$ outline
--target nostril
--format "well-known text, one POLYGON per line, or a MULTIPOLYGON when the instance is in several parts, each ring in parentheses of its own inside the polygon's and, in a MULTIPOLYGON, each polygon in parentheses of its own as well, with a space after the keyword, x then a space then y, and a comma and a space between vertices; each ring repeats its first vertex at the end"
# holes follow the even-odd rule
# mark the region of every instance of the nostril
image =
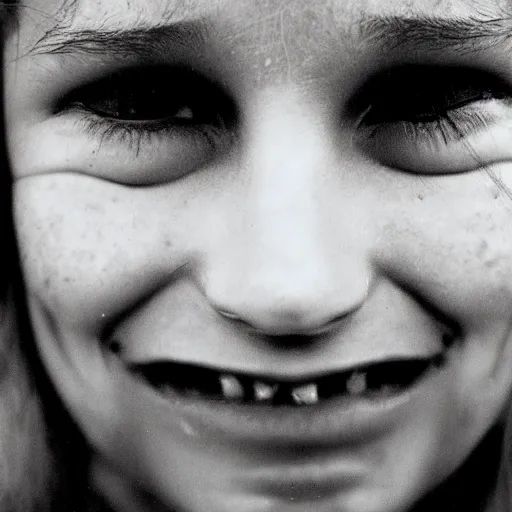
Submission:
POLYGON ((217 310, 218 314, 225 318, 225 319, 229 320, 233 323, 239 324, 240 325, 247 329, 253 329, 254 331, 255 327, 248 321, 243 319, 238 315, 229 311, 220 309, 222 310, 217 310))
POLYGON ((219 315, 232 322, 238 324, 248 330, 273 338, 278 339, 286 345, 301 345, 309 343, 315 337, 320 336, 335 329, 347 316, 347 314, 339 314, 334 316, 330 319, 325 319, 317 323, 303 324, 300 322, 284 322, 273 325, 265 325, 263 321, 252 320, 248 318, 242 318, 242 316, 224 309, 217 310, 219 315))
POLYGON ((370 290, 369 268, 356 273, 351 279, 331 279, 328 286, 325 279, 307 280, 310 286, 293 284, 280 285, 273 281, 264 280, 247 282, 242 280, 238 283, 231 282, 228 288, 225 283, 222 288, 210 286, 206 288, 206 297, 214 312, 226 322, 263 336, 279 337, 288 336, 318 336, 332 332, 354 315, 368 301, 370 290))
POLYGON ((236 321, 242 321, 242 320, 239 316, 234 313, 224 310, 219 309, 218 312, 220 315, 228 319, 236 321))

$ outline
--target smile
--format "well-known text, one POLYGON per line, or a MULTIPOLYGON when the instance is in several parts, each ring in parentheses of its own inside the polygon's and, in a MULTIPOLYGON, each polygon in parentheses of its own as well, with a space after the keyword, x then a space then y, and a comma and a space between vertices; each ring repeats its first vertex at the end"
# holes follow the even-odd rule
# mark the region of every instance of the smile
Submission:
POLYGON ((271 378, 239 372, 229 372, 201 366, 165 361, 131 364, 128 369, 163 395, 203 398, 212 401, 249 405, 286 406, 313 406, 322 402, 340 398, 377 400, 392 397, 410 388, 428 372, 443 365, 445 357, 442 353, 430 357, 388 360, 353 367, 337 372, 296 380, 271 378))

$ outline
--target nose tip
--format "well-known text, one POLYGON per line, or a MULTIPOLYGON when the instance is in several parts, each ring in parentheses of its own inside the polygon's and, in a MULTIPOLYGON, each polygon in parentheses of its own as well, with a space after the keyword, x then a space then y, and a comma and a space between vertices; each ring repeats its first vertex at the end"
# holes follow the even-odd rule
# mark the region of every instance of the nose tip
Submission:
POLYGON ((285 294, 277 288, 270 289, 263 287, 247 287, 243 290, 239 289, 238 294, 234 293, 229 294, 230 299, 213 301, 213 306, 222 317, 246 329, 266 335, 283 337, 290 336, 315 336, 323 334, 335 329, 337 325, 361 307, 369 294, 369 279, 361 275, 361 279, 352 279, 349 285, 342 287, 333 285, 327 290, 311 289, 291 294, 285 294), (245 295, 243 291, 250 292, 245 295))

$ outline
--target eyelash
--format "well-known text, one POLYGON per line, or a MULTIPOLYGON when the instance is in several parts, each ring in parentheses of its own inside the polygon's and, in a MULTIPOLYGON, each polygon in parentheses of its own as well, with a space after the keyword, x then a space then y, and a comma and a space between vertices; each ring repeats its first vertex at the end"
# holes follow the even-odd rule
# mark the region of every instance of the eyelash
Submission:
MULTIPOLYGON (((459 142, 474 134, 487 129, 496 121, 496 117, 474 109, 471 111, 465 110, 463 106, 460 110, 448 110, 427 122, 423 121, 405 121, 397 122, 408 139, 415 141, 422 139, 427 139, 436 142, 440 142, 446 145, 459 142)), ((366 136, 371 139, 375 139, 388 126, 378 125, 366 127, 366 136)))
POLYGON ((169 118, 157 121, 137 122, 122 121, 102 117, 88 110, 76 108, 81 117, 77 122, 79 126, 87 135, 100 140, 100 145, 107 142, 125 144, 138 155, 143 144, 149 144, 164 140, 171 136, 192 138, 196 140, 198 144, 205 144, 211 149, 216 148, 221 142, 223 133, 222 128, 211 125, 189 125, 173 122, 169 118))
POLYGON ((412 141, 427 140, 448 145, 462 140, 480 131, 487 129, 497 121, 497 116, 482 108, 485 102, 492 100, 506 100, 510 104, 511 92, 508 86, 496 77, 475 69, 435 68, 416 66, 405 66, 380 75, 369 81, 352 102, 351 108, 363 112, 357 121, 357 125, 369 139, 374 139, 391 126, 399 127, 405 136, 412 141), (369 105, 363 110, 362 105, 369 105))
POLYGON ((188 69, 158 67, 156 68, 138 68, 126 70, 73 91, 60 101, 55 111, 56 115, 65 115, 72 113, 78 115, 77 126, 88 135, 99 139, 101 145, 105 142, 124 143, 138 155, 142 146, 171 137, 179 139, 183 137, 213 149, 219 145, 231 127, 230 125, 235 115, 233 105, 219 87, 188 69), (115 109, 111 103, 121 105, 118 110, 131 109, 132 119, 115 116, 115 109), (177 116, 184 106, 193 112, 193 119, 181 118, 177 116), (137 107, 139 111, 146 109, 147 119, 138 116, 137 107), (108 115, 109 110, 114 113, 108 115))
MULTIPOLYGON (((80 127, 89 135, 99 139, 102 145, 105 141, 125 144, 138 155, 143 145, 171 138, 186 137, 213 150, 220 145, 231 127, 226 125, 235 118, 235 109, 220 90, 205 79, 183 70, 151 70, 152 76, 146 76, 147 71, 139 69, 117 74, 118 82, 101 81, 73 92, 59 105, 58 114, 65 114, 73 111, 78 114, 80 127), (86 105, 88 88, 92 88, 92 102, 119 98, 115 95, 117 86, 125 94, 124 85, 131 76, 135 84, 155 83, 164 77, 171 86, 177 82, 178 106, 183 93, 182 106, 199 106, 199 120, 190 121, 170 116, 157 119, 133 120, 111 117, 102 114, 86 105), (212 114, 202 102, 195 103, 194 94, 199 97, 207 93, 211 95, 210 103, 215 105, 215 123, 208 116, 212 114), (206 113, 205 117, 207 122, 201 122, 201 114, 206 113)), ((498 79, 476 70, 466 69, 462 70, 407 66, 382 73, 367 83, 351 103, 351 110, 362 112, 356 124, 362 135, 369 139, 377 139, 382 132, 393 127, 400 129, 403 136, 414 143, 434 141, 446 145, 463 140, 473 134, 488 128, 497 120, 496 116, 475 105, 485 100, 506 98, 510 100, 510 94, 498 79)), ((128 90, 128 94, 146 92, 135 85, 133 91, 128 90)))

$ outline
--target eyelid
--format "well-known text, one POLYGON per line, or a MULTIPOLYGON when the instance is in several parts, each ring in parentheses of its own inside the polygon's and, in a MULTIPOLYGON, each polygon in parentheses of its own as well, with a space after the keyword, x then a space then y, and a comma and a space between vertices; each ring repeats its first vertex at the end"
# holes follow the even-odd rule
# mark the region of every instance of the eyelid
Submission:
POLYGON ((140 129, 147 128, 154 132, 167 120, 167 124, 184 125, 203 125, 210 124, 225 128, 231 127, 236 122, 237 114, 236 107, 221 85, 187 67, 179 66, 158 66, 156 67, 138 67, 122 70, 71 91, 58 103, 57 112, 73 109, 83 110, 107 119, 131 122, 140 122, 140 129), (184 107, 190 108, 196 116, 188 120, 175 115, 184 107), (155 127, 148 126, 150 121, 156 122, 155 127), (115 108, 119 108, 118 116, 115 108))
POLYGON ((352 104, 363 110, 356 122, 356 140, 359 147, 373 159, 386 166, 402 170, 429 174, 465 172, 489 164, 502 157, 512 158, 494 143, 492 137, 505 127, 505 122, 510 122, 512 115, 512 86, 495 74, 471 68, 435 68, 408 66, 373 77, 360 91, 352 104), (429 81, 425 75, 427 71, 433 71, 429 81))
POLYGON ((420 114, 430 114, 435 117, 449 109, 455 109, 469 103, 479 97, 483 99, 492 97, 497 98, 512 97, 512 85, 498 75, 483 70, 466 67, 450 67, 415 65, 406 65, 390 69, 372 76, 362 86, 349 103, 349 110, 361 121, 371 124, 387 121, 414 120, 420 114), (425 112, 418 112, 423 108, 425 112), (377 117, 380 113, 381 119, 377 117))
MULTIPOLYGON (((236 111, 233 102, 216 83, 188 69, 160 67, 156 69, 135 68, 77 87, 61 99, 52 117, 62 119, 58 124, 66 123, 71 129, 72 136, 82 136, 95 145, 94 171, 88 172, 103 177, 109 176, 110 181, 132 185, 151 185, 172 181, 203 167, 223 153, 233 142, 235 134, 236 111), (112 99, 114 111, 116 107, 116 87, 126 87, 126 91, 121 93, 130 95, 130 83, 127 79, 134 76, 148 82, 139 87, 135 84, 133 104, 142 114, 147 113, 149 118, 123 119, 95 109, 94 102, 112 99), (130 159, 129 172, 114 160, 107 170, 99 163, 108 161, 115 154, 121 154, 130 159), (174 106, 194 108, 198 116, 189 120, 173 115, 181 111, 174 110, 174 106), (161 72, 165 81, 159 84, 155 96, 146 101, 142 95, 151 90, 152 82, 160 77, 161 72), (164 99, 164 94, 175 94, 177 99, 163 105, 163 115, 159 116, 159 97, 164 99), (170 87, 168 93, 166 87, 170 81, 170 87)), ((129 99, 128 106, 133 102, 129 99)))
MULTIPOLYGON (((384 165, 399 170, 423 174, 449 174, 467 172, 499 162, 512 160, 512 148, 510 144, 512 137, 512 102, 495 101, 486 109, 478 106, 464 107, 457 112, 458 119, 452 121, 457 127, 457 131, 442 118, 436 123, 427 123, 423 126, 405 122, 384 124, 376 128, 378 132, 372 138, 361 133, 358 139, 358 146, 372 158, 384 165)), ((364 132, 372 128, 365 128, 364 132)))

